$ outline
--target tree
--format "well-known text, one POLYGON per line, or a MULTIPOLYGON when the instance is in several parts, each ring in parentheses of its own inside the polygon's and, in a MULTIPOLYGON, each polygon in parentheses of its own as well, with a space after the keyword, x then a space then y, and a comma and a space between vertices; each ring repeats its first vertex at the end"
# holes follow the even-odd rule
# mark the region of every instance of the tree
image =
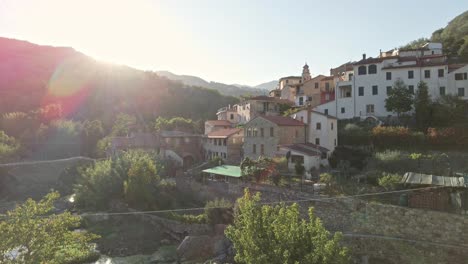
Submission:
POLYGON ((238 206, 234 218, 234 223, 226 229, 225 234, 232 242, 236 251, 235 261, 239 263, 255 263, 259 264, 278 263, 340 264, 349 262, 348 250, 340 245, 342 234, 337 232, 332 236, 323 226, 321 221, 314 215, 312 207, 309 211, 307 220, 301 218, 298 204, 289 205, 281 204, 276 206, 260 205, 260 194, 252 195, 246 190, 244 196, 238 200, 238 206))
POLYGON ((16 139, 7 135, 5 132, 0 130, 0 162, 3 162, 8 161, 12 159, 17 155, 20 148, 20 146, 16 139))
POLYGON ((114 136, 127 136, 130 132, 133 127, 137 124, 137 120, 135 116, 133 116, 126 114, 121 113, 117 115, 116 119, 112 128, 111 135, 114 136))
POLYGON ((83 148, 82 152, 85 155, 93 157, 97 154, 97 143, 104 135, 104 131, 101 120, 95 120, 91 121, 87 120, 83 122, 82 127, 81 135, 83 148))
POLYGON ((414 40, 405 45, 400 47, 400 49, 414 49, 419 48, 428 42, 430 42, 430 40, 428 38, 422 37, 421 38, 414 40))
POLYGON ((305 170, 305 168, 301 162, 297 161, 295 163, 295 169, 296 175, 301 176, 304 174, 305 170))
POLYGON ((462 124, 468 124, 468 119, 466 116, 466 112, 467 102, 456 96, 452 95, 441 96, 433 105, 432 125, 437 126, 452 126, 462 124))
POLYGON ((98 238, 96 235, 85 232, 74 232, 73 229, 80 227, 80 218, 72 215, 68 212, 57 214, 50 213, 53 209, 53 204, 59 197, 58 192, 53 192, 46 195, 41 201, 37 202, 30 199, 15 209, 7 213, 6 220, 0 222, 0 233, 2 237, 0 240, 0 263, 79 263, 95 261, 99 255, 94 251, 94 247, 90 242, 98 238))
POLYGON ((241 162, 240 166, 243 176, 254 177, 257 183, 265 180, 269 176, 273 175, 276 171, 276 164, 273 159, 261 156, 257 160, 253 160, 247 157, 241 162))
POLYGON ((396 112, 398 117, 403 113, 407 112, 411 110, 413 101, 411 92, 407 88, 407 87, 401 79, 397 79, 394 84, 385 101, 385 107, 387 111, 392 112, 396 112))
POLYGON ((415 112, 416 124, 420 131, 426 131, 429 126, 431 122, 432 102, 430 96, 428 92, 428 88, 427 84, 423 81, 418 83, 418 89, 414 101, 415 112))
POLYGON ((156 167, 153 161, 147 156, 142 155, 136 158, 138 159, 132 162, 128 171, 128 175, 127 179, 124 183, 124 193, 125 199, 131 206, 143 208, 148 209, 152 207, 152 205, 156 199, 155 195, 157 186, 160 180, 156 167))

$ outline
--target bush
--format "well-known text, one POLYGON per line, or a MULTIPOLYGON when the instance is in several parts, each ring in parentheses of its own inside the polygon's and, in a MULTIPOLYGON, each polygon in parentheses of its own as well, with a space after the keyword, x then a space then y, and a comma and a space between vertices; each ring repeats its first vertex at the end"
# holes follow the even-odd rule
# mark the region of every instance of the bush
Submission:
POLYGON ((419 132, 411 132, 408 128, 404 127, 398 127, 390 126, 388 127, 378 126, 373 128, 372 133, 372 141, 373 145, 377 148, 384 149, 388 149, 401 148, 406 149, 410 148, 421 147, 425 145, 425 137, 423 133, 419 132))
POLYGON ((206 218, 204 214, 194 215, 189 214, 185 214, 169 213, 166 217, 173 220, 189 224, 202 224, 206 223, 206 218))
POLYGON ((360 126, 357 125, 352 123, 349 123, 345 125, 343 129, 339 131, 338 136, 338 142, 340 142, 340 145, 348 145, 352 146, 369 145, 371 141, 370 135, 369 131, 360 126))
POLYGON ((337 168, 338 164, 342 161, 348 161, 350 166, 361 170, 365 167, 367 158, 371 156, 370 152, 360 149, 351 148, 342 146, 338 146, 334 150, 329 159, 330 166, 333 168, 337 168))
POLYGON ((383 173, 381 177, 378 179, 378 183, 379 185, 387 190, 393 190, 401 183, 402 177, 401 175, 397 174, 383 173))
POLYGON ((429 128, 427 132, 427 136, 428 142, 432 145, 437 147, 448 148, 457 148, 466 149, 468 146, 468 128, 457 128, 451 127, 449 128, 429 128))
POLYGON ((332 184, 334 182, 334 178, 332 174, 328 173, 324 173, 320 174, 320 182, 326 184, 327 186, 332 184))

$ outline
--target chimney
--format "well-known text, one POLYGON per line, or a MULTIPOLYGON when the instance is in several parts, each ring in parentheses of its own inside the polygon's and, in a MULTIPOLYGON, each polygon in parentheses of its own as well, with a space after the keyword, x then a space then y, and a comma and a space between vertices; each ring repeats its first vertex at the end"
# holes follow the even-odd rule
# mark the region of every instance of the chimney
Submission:
POLYGON ((362 55, 363 60, 367 59, 366 58, 366 54, 365 53, 363 54, 362 55))

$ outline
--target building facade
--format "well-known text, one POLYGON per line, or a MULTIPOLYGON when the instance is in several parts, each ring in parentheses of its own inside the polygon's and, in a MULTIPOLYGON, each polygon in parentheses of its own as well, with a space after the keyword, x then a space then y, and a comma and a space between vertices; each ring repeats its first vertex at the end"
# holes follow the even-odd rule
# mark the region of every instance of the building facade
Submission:
POLYGON ((242 149, 244 134, 243 129, 231 128, 213 131, 204 136, 203 145, 205 157, 205 160, 211 160, 212 158, 219 157, 226 161, 229 164, 240 164, 242 157, 242 149))
POLYGON ((244 157, 248 157, 256 160, 259 156, 274 157, 279 149, 279 145, 301 143, 306 143, 306 128, 304 123, 298 120, 293 119, 289 117, 277 116, 258 116, 244 125, 244 143, 243 147, 244 157))
POLYGON ((419 49, 393 50, 386 52, 381 52, 377 58, 367 58, 364 53, 362 60, 353 63, 353 69, 346 67, 341 67, 341 71, 333 71, 337 76, 335 95, 335 100, 315 107, 316 111, 335 116, 341 119, 357 117, 365 118, 370 116, 375 117, 382 117, 393 116, 396 114, 386 110, 385 101, 396 80, 402 80, 412 94, 416 94, 418 83, 422 81, 426 83, 431 98, 436 99, 444 95, 457 95, 467 100, 466 90, 468 86, 462 75, 467 71, 466 65, 450 65, 447 58, 442 52, 442 45, 438 43, 428 43, 419 49))

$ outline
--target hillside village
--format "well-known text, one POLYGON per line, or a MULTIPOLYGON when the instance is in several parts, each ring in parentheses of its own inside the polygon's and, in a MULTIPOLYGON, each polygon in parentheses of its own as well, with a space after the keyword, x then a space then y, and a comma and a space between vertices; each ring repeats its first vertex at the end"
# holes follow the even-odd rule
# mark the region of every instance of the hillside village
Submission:
POLYGON ((228 164, 239 165, 244 158, 257 159, 261 157, 290 157, 292 161, 289 167, 292 172, 296 161, 303 165, 308 176, 311 170, 328 167, 328 159, 338 145, 338 120, 355 118, 381 125, 390 124, 397 118, 395 112, 388 111, 385 106, 385 101, 391 91, 396 80, 403 81, 412 95, 416 95, 418 83, 423 82, 427 83, 429 96, 434 100, 447 95, 453 95, 468 101, 468 77, 468 64, 450 64, 446 55, 442 54, 442 43, 427 43, 416 49, 395 49, 380 53, 376 58, 363 56, 361 61, 346 63, 330 70, 330 76, 318 75, 313 78, 306 63, 300 76, 290 76, 280 78, 276 89, 269 92, 269 96, 242 97, 240 103, 223 107, 216 112, 217 120, 206 120, 204 127, 204 135, 182 132, 162 132, 157 140, 154 136, 136 133, 124 145, 121 138, 113 138, 111 150, 146 147, 150 148, 161 147, 167 155, 178 161, 182 167, 188 168, 193 164, 219 157, 228 164), (289 109, 290 114, 283 115, 285 108, 289 109), (155 140, 144 141, 149 137, 155 140), (161 144, 154 145, 158 139, 161 144))
MULTIPOLYGON (((216 88, 191 86, 157 73, 98 62, 70 49, 38 46, 27 42, 0 38, 0 81, 2 91, 0 125, 0 235, 9 239, 0 239, 0 263, 93 263, 97 264, 142 263, 315 263, 336 264, 465 263, 468 258, 468 93, 468 62, 445 46, 448 40, 432 38, 368 56, 362 53, 362 59, 332 66, 326 75, 311 72, 308 62, 297 70, 298 76, 279 76, 276 88, 263 93, 258 88, 250 95, 234 97, 252 88, 211 82, 216 88)), ((206 82, 194 76, 178 76, 200 83, 206 82)))

